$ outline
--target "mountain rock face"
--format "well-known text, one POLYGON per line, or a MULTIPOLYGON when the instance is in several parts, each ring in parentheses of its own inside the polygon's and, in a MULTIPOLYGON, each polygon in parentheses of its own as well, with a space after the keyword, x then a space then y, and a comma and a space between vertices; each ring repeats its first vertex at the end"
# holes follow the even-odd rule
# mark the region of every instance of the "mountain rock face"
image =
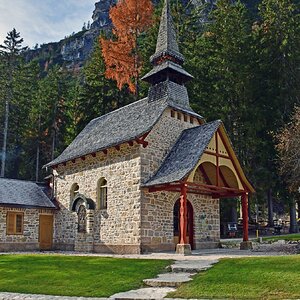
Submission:
MULTIPOLYGON (((92 17, 93 21, 89 28, 73 34, 65 38, 60 41, 41 45, 40 48, 29 50, 26 54, 26 58, 28 61, 36 59, 42 67, 46 72, 50 65, 55 64, 64 65, 70 70, 74 70, 81 68, 92 52, 94 44, 101 31, 109 31, 111 28, 111 21, 109 17, 109 13, 110 7, 116 4, 117 0, 101 0, 96 2, 92 17)), ((189 3, 191 3, 195 6, 206 3, 207 7, 204 14, 207 15, 213 8, 217 0, 180 0, 185 7, 189 3)), ((262 0, 255 0, 247 1, 245 0, 246 5, 253 2, 259 2, 262 0)), ((155 6, 161 1, 159 0, 152 0, 155 6)), ((202 20, 205 22, 206 16, 203 16, 202 20)))
POLYGON ((111 6, 115 4, 118 0, 101 0, 95 3, 95 8, 92 17, 93 21, 89 28, 73 34, 65 38, 58 42, 50 43, 41 45, 39 48, 28 51, 26 57, 28 61, 34 59, 38 60, 41 67, 46 71, 50 64, 55 64, 64 65, 69 69, 74 69, 82 67, 82 66, 91 53, 96 39, 102 30, 106 31, 111 29, 111 21, 109 17, 109 11, 111 6))

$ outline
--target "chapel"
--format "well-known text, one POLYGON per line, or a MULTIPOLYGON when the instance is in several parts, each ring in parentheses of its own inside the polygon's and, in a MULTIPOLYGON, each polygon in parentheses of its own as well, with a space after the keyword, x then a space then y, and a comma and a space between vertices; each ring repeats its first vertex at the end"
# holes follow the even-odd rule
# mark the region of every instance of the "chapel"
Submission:
MULTIPOLYGON (((254 189, 246 177, 231 144, 222 121, 218 120, 207 123, 203 117, 191 109, 185 83, 194 78, 183 68, 184 58, 179 49, 170 10, 169 0, 165 0, 163 8, 155 53, 149 58, 154 68, 141 79, 150 84, 147 97, 92 120, 65 150, 55 159, 46 165, 52 172, 52 197, 45 201, 45 207, 34 207, 18 206, 26 220, 26 213, 33 209, 37 210, 37 214, 48 215, 49 226, 41 231, 36 220, 38 233, 34 234, 33 246, 44 250, 51 249, 123 254, 128 253, 138 254, 153 251, 177 251, 177 253, 188 254, 194 249, 218 247, 220 239, 220 212, 219 203, 224 198, 241 197, 243 218, 243 242, 240 249, 251 247, 248 241, 248 194, 253 193, 254 189), (43 239, 43 245, 38 241, 43 239)), ((14 240, 17 244, 21 239, 22 234, 14 240)), ((5 210, 0 200, 0 212, 5 210)), ((11 204, 8 211, 14 211, 11 204)), ((25 240, 31 242, 28 234, 25 240)), ((3 231, 0 235, 5 235, 5 225, 3 231)), ((23 231, 27 232, 24 224, 23 231)))

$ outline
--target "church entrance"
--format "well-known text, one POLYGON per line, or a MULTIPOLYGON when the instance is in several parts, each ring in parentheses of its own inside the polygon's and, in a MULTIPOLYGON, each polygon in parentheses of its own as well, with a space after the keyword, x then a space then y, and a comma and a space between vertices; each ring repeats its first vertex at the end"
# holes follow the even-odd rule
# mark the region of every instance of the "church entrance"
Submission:
MULTIPOLYGON (((194 219, 193 208, 190 202, 190 201, 187 200, 187 227, 186 229, 187 243, 191 245, 191 248, 193 251, 194 247, 194 219)), ((179 243, 180 239, 180 200, 178 199, 175 204, 174 207, 173 213, 174 227, 174 240, 175 248, 178 243, 179 243)))

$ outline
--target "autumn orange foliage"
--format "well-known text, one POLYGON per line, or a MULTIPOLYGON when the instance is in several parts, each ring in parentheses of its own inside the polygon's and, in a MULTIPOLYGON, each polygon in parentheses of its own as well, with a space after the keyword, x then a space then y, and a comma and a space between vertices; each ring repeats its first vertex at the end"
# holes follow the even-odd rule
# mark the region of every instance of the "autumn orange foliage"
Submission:
POLYGON ((126 83, 132 93, 137 93, 137 84, 142 65, 142 63, 138 51, 138 36, 152 25, 153 7, 151 0, 119 0, 117 4, 110 9, 110 15, 113 25, 113 29, 114 39, 108 39, 100 38, 102 52, 106 67, 105 77, 111 79, 116 80, 118 88, 121 89, 126 83))

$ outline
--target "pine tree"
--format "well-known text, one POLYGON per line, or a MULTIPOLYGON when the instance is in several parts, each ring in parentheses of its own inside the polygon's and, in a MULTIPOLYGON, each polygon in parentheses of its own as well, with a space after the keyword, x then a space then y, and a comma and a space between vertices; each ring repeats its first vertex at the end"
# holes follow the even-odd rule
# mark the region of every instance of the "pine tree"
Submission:
POLYGON ((128 94, 125 88, 121 90, 118 89, 114 80, 108 79, 105 76, 105 64, 102 55, 101 47, 100 43, 95 43, 94 49, 91 58, 86 63, 83 70, 83 84, 79 96, 79 109, 81 113, 78 124, 78 131, 82 130, 87 123, 94 118, 98 117, 118 108, 130 103, 134 100, 132 95, 128 94))
POLYGON ((20 33, 17 32, 15 28, 8 33, 5 40, 3 45, 0 45, 0 51, 2 63, 6 64, 6 74, 3 75, 7 78, 4 86, 5 90, 5 115, 3 135, 2 159, 1 162, 1 170, 0 177, 5 177, 5 169, 7 150, 7 143, 9 122, 9 118, 10 104, 14 97, 13 82, 14 75, 18 66, 19 58, 20 54, 27 48, 22 46, 23 38, 20 38, 20 33))
POLYGON ((150 27, 152 22, 153 6, 151 0, 120 0, 117 5, 111 8, 110 15, 113 25, 113 31, 114 37, 109 40, 102 38, 100 40, 102 51, 106 66, 106 77, 117 81, 118 88, 121 90, 124 85, 128 85, 130 91, 138 96, 138 85, 139 75, 141 71, 142 63, 139 53, 138 38, 140 34, 150 27))

